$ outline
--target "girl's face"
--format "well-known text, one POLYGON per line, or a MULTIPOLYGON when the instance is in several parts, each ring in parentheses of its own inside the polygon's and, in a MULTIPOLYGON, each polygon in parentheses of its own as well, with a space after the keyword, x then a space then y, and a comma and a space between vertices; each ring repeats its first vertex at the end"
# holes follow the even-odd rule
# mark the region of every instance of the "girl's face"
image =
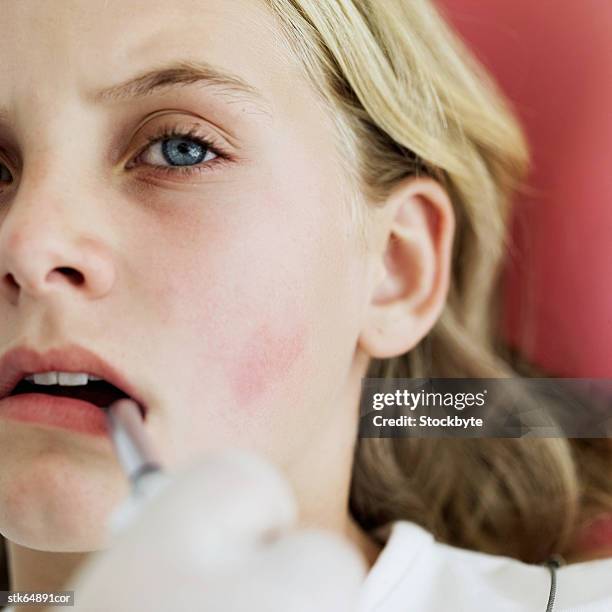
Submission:
MULTIPOLYGON (((355 401, 362 363, 355 351, 367 299, 364 278, 371 274, 360 236, 349 220, 347 186, 335 145, 333 124, 301 73, 297 60, 279 38, 279 28, 265 7, 251 0, 221 0, 64 2, 0 0, 3 28, 0 53, 0 353, 24 344, 42 352, 75 343, 93 351, 120 371, 139 392, 148 410, 146 426, 168 465, 179 465, 214 447, 239 446, 266 454, 297 478, 325 479, 325 467, 350 448, 337 449, 329 430, 346 421, 348 440, 354 439, 355 401)), ((108 438, 21 422, 0 416, 0 531, 16 543, 53 550, 83 550, 97 545, 101 522, 126 489, 108 438)))

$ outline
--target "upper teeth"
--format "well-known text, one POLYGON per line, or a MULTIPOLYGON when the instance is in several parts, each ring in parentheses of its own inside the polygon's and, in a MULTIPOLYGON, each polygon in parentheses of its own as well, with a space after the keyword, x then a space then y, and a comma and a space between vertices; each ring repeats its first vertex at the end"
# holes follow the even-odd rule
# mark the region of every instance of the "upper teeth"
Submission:
POLYGON ((86 385, 90 379, 92 381, 101 380, 101 378, 87 373, 75 372, 62 372, 52 371, 50 372, 38 373, 25 377, 25 380, 41 385, 58 385, 71 386, 86 385))

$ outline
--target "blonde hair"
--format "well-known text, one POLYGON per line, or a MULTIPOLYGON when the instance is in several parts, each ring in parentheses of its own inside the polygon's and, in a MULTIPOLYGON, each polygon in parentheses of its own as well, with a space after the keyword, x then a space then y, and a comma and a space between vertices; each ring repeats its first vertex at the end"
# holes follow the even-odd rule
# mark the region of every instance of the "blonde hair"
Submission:
MULTIPOLYGON (((498 338, 499 307, 497 301, 501 263, 509 246, 507 231, 512 194, 523 185, 530 161, 525 138, 508 104, 494 82, 428 0, 267 0, 282 26, 286 41, 300 58, 306 73, 334 117, 347 166, 362 192, 372 203, 380 203, 402 177, 427 174, 442 183, 452 200, 457 221, 451 284, 445 310, 428 336, 407 354, 388 360, 372 360, 368 377, 505 377, 533 374, 498 338)), ((534 439, 362 439, 357 441, 351 495, 351 512, 367 531, 396 519, 411 520, 429 529, 439 540, 460 546, 537 562, 567 548, 580 522, 598 507, 612 508, 610 485, 604 477, 607 457, 603 442, 540 438, 534 439)))

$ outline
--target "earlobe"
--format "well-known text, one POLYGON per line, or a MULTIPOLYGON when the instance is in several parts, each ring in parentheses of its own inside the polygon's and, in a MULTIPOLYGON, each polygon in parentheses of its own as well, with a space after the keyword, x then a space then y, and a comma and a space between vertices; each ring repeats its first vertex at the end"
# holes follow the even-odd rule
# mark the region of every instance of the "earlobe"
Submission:
POLYGON ((379 269, 378 281, 372 292, 366 320, 359 339, 359 347, 373 358, 387 358, 407 352, 417 344, 432 328, 442 311, 447 295, 450 279, 451 255, 455 221, 451 202, 445 190, 431 178, 411 178, 402 183, 392 192, 386 204, 389 208, 386 232, 387 239, 377 262, 379 269))

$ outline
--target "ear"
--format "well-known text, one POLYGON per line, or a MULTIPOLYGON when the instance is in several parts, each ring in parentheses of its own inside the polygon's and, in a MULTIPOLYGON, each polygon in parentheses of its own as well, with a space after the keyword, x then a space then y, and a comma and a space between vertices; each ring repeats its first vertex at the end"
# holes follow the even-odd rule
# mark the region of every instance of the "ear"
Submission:
POLYGON ((377 251, 375 265, 378 269, 363 327, 359 337, 358 346, 373 358, 389 358, 409 351, 431 330, 443 310, 450 282, 452 247, 455 228, 455 217, 449 196, 439 183, 430 178, 412 177, 401 182, 390 194, 383 208, 387 213, 382 219, 382 247, 377 251))

